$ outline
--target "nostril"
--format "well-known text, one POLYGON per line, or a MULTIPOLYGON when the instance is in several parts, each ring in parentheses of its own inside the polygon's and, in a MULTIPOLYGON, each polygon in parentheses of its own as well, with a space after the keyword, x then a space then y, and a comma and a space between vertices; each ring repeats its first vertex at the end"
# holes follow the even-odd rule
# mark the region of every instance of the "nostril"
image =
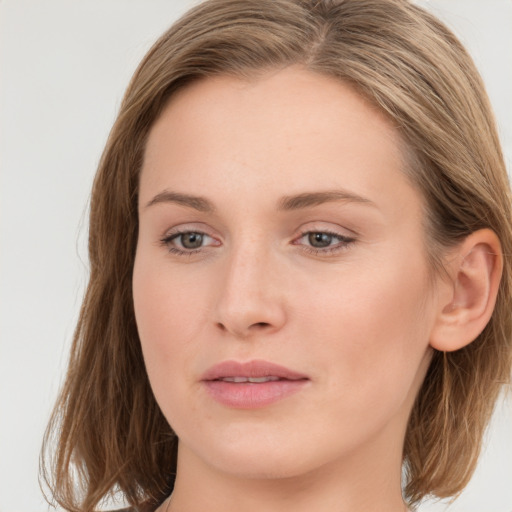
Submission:
POLYGON ((269 326, 271 324, 264 322, 259 322, 254 324, 253 323, 253 327, 262 328, 269 326))
POLYGON ((247 327, 240 330, 237 330, 234 326, 231 330, 228 326, 221 322, 216 323, 217 328, 224 332, 231 332, 241 337, 245 337, 250 335, 251 331, 253 332, 266 329, 272 326, 271 324, 266 322, 259 322, 251 324, 247 327))
POLYGON ((249 324, 242 325, 238 325, 220 322, 216 322, 216 327, 220 332, 225 333, 230 333, 237 337, 237 338, 244 339, 248 338, 254 335, 270 333, 272 329, 272 323, 266 322, 257 322, 249 324))

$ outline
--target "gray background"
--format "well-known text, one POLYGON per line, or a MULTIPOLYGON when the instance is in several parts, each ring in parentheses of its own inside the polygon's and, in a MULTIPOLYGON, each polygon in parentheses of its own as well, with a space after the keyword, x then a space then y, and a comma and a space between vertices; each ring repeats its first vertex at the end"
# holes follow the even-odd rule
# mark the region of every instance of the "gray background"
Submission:
MULTIPOLYGON (((87 202, 94 171, 126 85, 139 60, 159 34, 193 3, 188 0, 0 0, 0 382, 0 512, 31 512, 48 510, 37 485, 38 454, 45 425, 65 370, 68 350, 87 276, 86 237, 87 202)), ((448 22, 471 51, 484 77, 496 112, 509 167, 512 159, 512 0, 433 0, 421 2, 448 22)), ((497 409, 476 475, 462 496, 448 509, 445 503, 426 503, 420 511, 512 512, 512 403, 504 400, 497 409)))

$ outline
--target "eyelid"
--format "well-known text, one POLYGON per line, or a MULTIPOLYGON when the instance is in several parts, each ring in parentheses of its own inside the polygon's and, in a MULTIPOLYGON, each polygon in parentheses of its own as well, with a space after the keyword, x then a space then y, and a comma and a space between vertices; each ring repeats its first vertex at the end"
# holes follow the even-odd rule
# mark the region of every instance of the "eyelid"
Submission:
POLYGON ((191 256, 211 247, 221 245, 219 239, 208 232, 210 230, 203 228, 197 228, 193 225, 181 225, 167 230, 159 239, 159 243, 167 249, 169 253, 180 255, 191 256), (207 245, 202 245, 196 248, 190 249, 176 245, 172 245, 173 241, 182 235, 192 233, 201 235, 210 239, 214 242, 207 245))
MULTIPOLYGON (((204 238, 203 239, 207 238, 213 240, 215 239, 206 233, 200 231, 192 230, 187 230, 185 231, 179 231, 171 234, 165 238, 168 241, 172 241, 178 239, 183 235, 190 234, 195 234, 199 235, 204 238)), ((189 251, 192 249, 188 249, 189 251)))
POLYGON ((346 239, 352 239, 359 238, 359 234, 354 230, 331 221, 326 221, 319 220, 303 223, 297 230, 299 237, 309 233, 324 233, 346 239))
POLYGON ((325 234, 330 236, 347 242, 355 240, 355 237, 339 233, 340 232, 333 231, 326 229, 308 229, 300 232, 299 236, 295 237, 294 240, 295 241, 299 240, 310 234, 325 234))
POLYGON ((338 230, 331 227, 323 228, 317 224, 301 227, 298 236, 294 237, 292 244, 299 246, 305 251, 311 254, 321 256, 334 256, 342 252, 349 250, 350 246, 354 244, 357 240, 357 235, 351 230, 341 228, 338 230), (323 247, 318 247, 298 242, 306 236, 315 233, 326 234, 338 240, 336 244, 323 247), (344 233, 340 231, 345 231, 344 233))
POLYGON ((202 222, 185 222, 166 229, 160 237, 160 240, 164 239, 168 239, 173 236, 188 233, 195 233, 202 234, 208 236, 213 239, 220 240, 220 236, 216 231, 212 229, 206 224, 202 222))

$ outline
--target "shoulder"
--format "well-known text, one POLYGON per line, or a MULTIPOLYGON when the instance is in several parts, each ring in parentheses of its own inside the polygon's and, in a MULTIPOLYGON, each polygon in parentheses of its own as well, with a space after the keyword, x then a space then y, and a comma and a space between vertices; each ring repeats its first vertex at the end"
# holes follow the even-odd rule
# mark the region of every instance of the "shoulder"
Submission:
POLYGON ((113 510, 107 511, 105 512, 143 512, 141 509, 132 507, 127 508, 113 510))
MULTIPOLYGON (((120 509, 114 509, 103 512, 156 512, 161 504, 161 503, 157 504, 157 505, 146 502, 132 507, 127 507, 120 509)), ((101 511, 96 511, 99 512, 101 511)))
POLYGON ((137 507, 131 507, 120 509, 112 510, 107 512, 155 512, 158 507, 151 507, 148 505, 141 505, 137 507))

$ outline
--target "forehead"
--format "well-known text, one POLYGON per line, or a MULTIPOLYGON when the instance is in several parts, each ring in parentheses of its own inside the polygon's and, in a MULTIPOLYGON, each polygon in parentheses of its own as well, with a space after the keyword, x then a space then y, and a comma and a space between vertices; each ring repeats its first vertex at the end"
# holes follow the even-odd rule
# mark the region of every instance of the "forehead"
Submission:
MULTIPOLYGON (((255 136, 261 134, 258 129, 263 129, 263 135, 273 135, 276 130, 283 136, 287 134, 296 137, 301 135, 311 138, 314 133, 322 130, 326 132, 332 128, 338 128, 332 134, 341 145, 347 134, 334 125, 340 122, 354 129, 366 127, 364 136, 377 135, 380 139, 387 138, 392 147, 403 143, 397 130, 393 128, 391 120, 368 99, 356 90, 353 86, 334 77, 312 72, 298 65, 280 69, 255 72, 250 79, 227 75, 218 75, 194 81, 174 93, 161 114, 152 127, 151 134, 165 130, 162 125, 173 123, 185 129, 192 125, 197 134, 205 134, 200 131, 201 126, 208 130, 210 121, 218 123, 216 127, 226 132, 231 128, 240 142, 245 135, 255 136), (235 131, 242 125, 251 131, 235 131)), ((180 136, 181 131, 172 135, 180 136)))
POLYGON ((206 183, 210 192, 219 192, 229 181, 231 193, 234 185, 239 192, 265 190, 268 194, 299 193, 305 189, 326 188, 351 188, 355 194, 379 197, 386 186, 392 191, 408 185, 405 173, 404 143, 389 119, 353 88, 337 79, 314 73, 297 66, 270 71, 249 80, 228 76, 210 77, 190 84, 173 96, 152 128, 147 143, 141 180, 141 196, 147 195, 149 189, 155 193, 168 187, 204 196, 206 183))

